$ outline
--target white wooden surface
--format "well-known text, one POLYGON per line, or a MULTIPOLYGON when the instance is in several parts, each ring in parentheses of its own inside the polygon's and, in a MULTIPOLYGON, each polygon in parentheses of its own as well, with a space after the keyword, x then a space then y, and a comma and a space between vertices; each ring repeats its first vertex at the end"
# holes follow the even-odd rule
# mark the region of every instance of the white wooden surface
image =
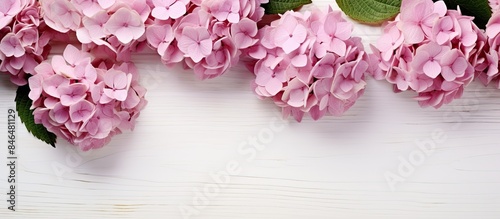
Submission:
MULTIPOLYGON (((143 83, 148 89, 149 104, 140 117, 134 132, 118 136, 105 148, 88 153, 80 152, 61 139, 55 149, 35 140, 18 121, 18 181, 17 212, 7 211, 6 148, 0 150, 0 189, 1 193, 0 218, 183 218, 181 209, 187 209, 195 213, 190 218, 230 219, 239 218, 500 218, 500 91, 484 87, 475 82, 469 88, 463 98, 439 110, 421 108, 411 99, 412 93, 394 94, 388 84, 370 79, 365 94, 343 118, 325 118, 319 121, 305 120, 301 123, 281 120, 278 109, 271 102, 258 100, 248 87, 253 75, 240 66, 216 80, 198 81, 191 72, 179 68, 169 69, 161 65, 157 56, 143 53, 134 58, 143 76, 143 83), (271 123, 284 129, 271 132, 273 139, 254 154, 250 154, 251 146, 245 144, 253 137, 270 133, 271 123), (229 182, 215 182, 211 174, 226 170, 226 165, 239 164, 238 171, 229 177, 229 182), (428 142, 437 132, 442 138, 434 141, 435 149, 423 157, 417 142, 428 142), (399 175, 404 180, 391 187, 386 178, 390 174, 399 175), (402 160, 410 162, 411 169, 401 169, 402 160), (202 195, 205 188, 210 188, 208 196, 202 195)), ((0 140, 5 146, 7 108, 14 106, 14 89, 3 76, 0 89, 0 140)), ((380 32, 379 28, 355 25, 355 34, 363 37, 366 43, 373 42, 380 32)), ((329 1, 315 1, 316 5, 327 5, 329 1)))

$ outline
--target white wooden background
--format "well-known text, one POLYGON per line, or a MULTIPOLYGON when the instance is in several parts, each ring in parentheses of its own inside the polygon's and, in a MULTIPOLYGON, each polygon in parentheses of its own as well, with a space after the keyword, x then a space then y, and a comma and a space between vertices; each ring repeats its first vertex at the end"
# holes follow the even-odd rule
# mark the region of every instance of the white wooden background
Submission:
MULTIPOLYGON (((55 150, 32 137, 18 121, 18 170, 17 212, 8 212, 6 200, 7 187, 6 146, 0 150, 0 189, 1 193, 0 218, 202 218, 219 219, 252 218, 500 218, 500 91, 484 87, 476 82, 471 85, 463 98, 438 110, 421 108, 411 99, 412 93, 393 94, 388 84, 370 79, 365 94, 343 118, 328 117, 316 122, 306 118, 302 123, 281 120, 279 110, 271 102, 258 100, 249 87, 252 75, 241 66, 214 80, 198 81, 191 72, 179 68, 169 69, 161 65, 156 55, 142 54, 136 57, 136 62, 143 76, 143 83, 148 89, 149 104, 139 119, 135 131, 118 136, 105 148, 84 154, 60 139, 55 150), (248 139, 262 134, 266 138, 273 122, 284 129, 272 132, 272 137, 262 150, 255 150, 255 158, 249 154, 248 139), (211 174, 226 170, 226 165, 240 164, 227 183, 214 180, 211 174), (423 156, 417 142, 433 142, 435 149, 423 156), (400 177, 398 182, 392 186, 385 180, 388 175, 400 177), (183 217, 180 209, 186 209, 194 215, 183 217), (443 137, 432 141, 436 134, 443 137)), ((0 140, 4 146, 7 140, 6 126, 7 109, 14 106, 14 89, 3 76, 0 89, 0 140)), ((380 32, 380 28, 356 25, 355 34, 363 37, 366 44, 374 42, 380 32)), ((315 1, 316 5, 326 5, 334 0, 315 1)))

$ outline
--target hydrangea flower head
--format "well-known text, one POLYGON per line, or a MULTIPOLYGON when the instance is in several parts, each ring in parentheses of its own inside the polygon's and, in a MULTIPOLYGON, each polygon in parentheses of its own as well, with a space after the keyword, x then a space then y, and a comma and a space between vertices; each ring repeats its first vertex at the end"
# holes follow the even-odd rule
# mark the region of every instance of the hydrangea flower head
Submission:
POLYGON ((268 0, 215 0, 199 1, 177 0, 153 0, 151 24, 146 27, 146 38, 149 46, 155 49, 161 57, 163 64, 170 65, 182 62, 184 67, 193 69, 197 77, 201 79, 213 78, 221 75, 238 62, 242 50, 249 48, 258 42, 257 33, 257 24, 264 14, 264 9, 260 6, 268 0))
POLYGON ((500 11, 498 10, 493 12, 493 14, 486 26, 486 34, 488 39, 485 51, 486 60, 487 60, 483 73, 479 74, 478 78, 484 85, 492 84, 500 90, 500 74, 499 70, 500 44, 500 11))
POLYGON ((20 86, 27 84, 26 74, 32 74, 36 65, 47 58, 49 50, 48 42, 50 38, 55 36, 55 32, 46 27, 45 21, 40 18, 40 6, 38 1, 24 0, 5 0, 0 3, 0 71, 10 74, 10 78, 13 83, 20 86))
POLYGON ((71 33, 76 32, 77 39, 81 43, 89 50, 109 53, 113 53, 112 58, 122 61, 130 61, 130 54, 145 45, 145 36, 146 24, 150 16, 154 3, 160 4, 163 1, 137 0, 45 0, 41 2, 41 9, 44 19, 49 27, 61 33, 71 33))
POLYGON ((35 3, 28 0, 3 0, 0 4, 0 29, 4 28, 5 27, 10 23, 12 22, 13 18, 17 16, 21 11, 29 6, 34 4, 35 3))
POLYGON ((253 83, 254 92, 261 98, 271 98, 282 110, 284 117, 292 116, 300 122, 305 114, 309 114, 315 121, 326 115, 340 116, 351 107, 362 94, 366 85, 364 78, 369 66, 368 57, 364 51, 360 38, 352 37, 352 24, 343 19, 341 12, 330 10, 326 13, 316 9, 310 13, 301 13, 289 11, 282 15, 280 19, 272 22, 270 26, 266 26, 259 31, 260 42, 245 51, 249 56, 256 59, 252 69, 256 77, 253 83))
POLYGON ((133 129, 137 118, 147 102, 144 98, 146 90, 138 84, 139 76, 133 64, 129 63, 115 64, 108 67, 103 63, 95 63, 97 67, 93 65, 93 57, 88 53, 80 50, 69 44, 63 54, 54 56, 51 61, 45 61, 35 67, 34 76, 29 78, 30 91, 29 96, 33 103, 35 123, 42 124, 51 132, 84 150, 100 148, 109 142, 114 135, 133 129))
POLYGON ((384 79, 393 84, 395 93, 407 90, 414 90, 417 94, 416 99, 422 107, 430 106, 437 108, 449 103, 453 100, 461 97, 464 88, 473 80, 475 75, 483 70, 486 62, 482 51, 486 42, 486 36, 472 21, 472 17, 462 15, 460 11, 454 10, 447 10, 446 5, 441 1, 434 2, 430 0, 403 0, 400 13, 393 22, 387 22, 382 36, 372 48, 374 53, 370 58, 370 67, 372 75, 379 80, 384 79))

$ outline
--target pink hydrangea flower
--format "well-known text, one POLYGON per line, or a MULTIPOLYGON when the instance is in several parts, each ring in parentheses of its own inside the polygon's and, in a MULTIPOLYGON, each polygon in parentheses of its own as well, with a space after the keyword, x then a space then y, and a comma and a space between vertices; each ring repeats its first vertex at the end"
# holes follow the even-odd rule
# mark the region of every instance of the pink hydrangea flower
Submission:
POLYGON ((372 46, 373 53, 370 58, 370 67, 372 75, 378 80, 384 79, 393 84, 395 93, 407 90, 414 90, 417 94, 416 99, 422 107, 430 106, 437 108, 449 103, 453 100, 461 97, 464 88, 473 80, 475 75, 484 70, 487 61, 483 52, 486 41, 486 36, 472 21, 472 17, 464 16, 458 10, 448 10, 442 1, 433 2, 432 0, 403 0, 400 13, 395 20, 386 24, 383 34, 376 44, 372 46))
POLYGON ((246 50, 258 42, 257 32, 258 34, 257 24, 264 14, 264 10, 260 5, 269 2, 265 0, 242 0, 238 1, 224 0, 190 1, 184 0, 154 0, 152 8, 152 20, 146 30, 146 38, 149 46, 156 50, 161 57, 163 63, 170 65, 181 62, 184 67, 193 69, 197 77, 201 79, 213 78, 221 75, 238 62, 242 50, 246 50))
POLYGON ((5 27, 10 23, 11 23, 14 17, 16 16, 23 10, 29 6, 34 4, 36 3, 32 0, 2 0, 0 3, 0 29, 4 28, 5 27))
POLYGON ((27 82, 26 75, 33 73, 35 65, 46 59, 48 53, 48 43, 50 38, 55 36, 53 31, 46 27, 44 20, 40 18, 40 6, 38 1, 19 0, 7 0, 0 2, 0 71, 8 73, 12 82, 17 85, 25 85, 27 82))
POLYGON ((274 44, 279 47, 287 54, 297 49, 306 39, 307 35, 307 30, 305 26, 299 22, 295 16, 283 16, 280 20, 280 24, 273 30, 273 34, 275 38, 274 44))
POLYGON ((500 11, 495 11, 486 26, 486 34, 488 38, 485 52, 485 56, 487 61, 483 73, 478 75, 478 79, 485 85, 492 84, 500 90, 500 75, 499 68, 500 46, 500 11))
POLYGON ((351 107, 362 94, 366 85, 364 78, 369 66, 368 57, 364 51, 360 38, 352 37, 352 24, 347 22, 339 11, 334 11, 330 8, 327 13, 317 10, 305 14, 289 11, 282 15, 280 19, 273 22, 269 25, 259 30, 260 42, 245 51, 249 56, 255 59, 252 69, 256 77, 252 85, 256 94, 262 98, 271 98, 282 110, 284 117, 293 116, 297 121, 301 121, 304 115, 309 114, 315 121, 326 115, 340 116, 351 107))
POLYGON ((104 11, 104 9, 107 9, 113 5, 116 1, 117 0, 71 0, 71 4, 75 5, 75 8, 80 9, 81 12, 84 16, 89 17, 93 17, 96 13, 104 11))
POLYGON ((160 20, 168 20, 169 18, 176 19, 182 16, 186 13, 189 2, 188 0, 180 0, 182 1, 174 0, 153 0, 153 3, 154 7, 152 10, 152 16, 160 20))
POLYGON ((209 55, 212 51, 212 42, 210 34, 206 28, 200 27, 187 27, 183 29, 181 37, 178 40, 178 44, 179 50, 185 54, 189 57, 195 62, 200 62, 204 58, 209 55))
POLYGON ((443 1, 439 1, 435 3, 431 1, 425 0, 404 0, 402 2, 400 16, 399 14, 400 20, 398 24, 398 28, 405 30, 403 33, 406 43, 411 44, 419 43, 425 40, 425 35, 429 35, 433 26, 438 17, 443 16, 446 12, 446 6, 443 1))
POLYGON ((55 30, 60 32, 65 33, 71 30, 76 30, 80 26, 81 20, 81 16, 73 4, 66 0, 45 0, 41 2, 42 10, 44 15, 44 19, 48 26, 55 30))
POLYGON ((149 0, 133 0, 129 1, 121 0, 46 0, 41 2, 42 6, 41 8, 43 17, 46 21, 48 26, 60 32, 65 33, 75 32, 79 42, 83 44, 86 48, 114 53, 110 57, 121 61, 130 61, 130 56, 131 52, 139 50, 146 45, 146 39, 145 35, 146 25, 149 21, 152 9, 154 6, 153 2, 149 0))
POLYGON ((139 14, 135 11, 124 8, 119 8, 114 14, 109 17, 108 21, 104 24, 104 28, 108 33, 112 34, 117 37, 119 41, 125 44, 137 39, 143 35, 145 31, 145 26, 139 14))
POLYGON ((33 101, 35 123, 42 124, 51 132, 84 150, 100 148, 110 141, 113 136, 134 128, 135 121, 147 102, 144 98, 146 90, 138 84, 139 76, 135 67, 132 63, 113 64, 108 66, 104 63, 95 63, 91 55, 76 48, 69 44, 61 55, 54 56, 51 62, 45 61, 35 67, 34 75, 29 78, 30 91, 29 96, 33 101), (58 71, 63 64, 65 71, 58 71))

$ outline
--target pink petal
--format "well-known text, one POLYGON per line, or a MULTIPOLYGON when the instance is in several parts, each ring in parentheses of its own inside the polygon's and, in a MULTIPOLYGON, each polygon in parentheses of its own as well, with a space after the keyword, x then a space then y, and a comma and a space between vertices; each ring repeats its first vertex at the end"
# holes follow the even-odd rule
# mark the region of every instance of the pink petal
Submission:
POLYGON ((69 107, 69 113, 71 121, 76 123, 79 122, 84 122, 88 120, 93 115, 95 107, 95 105, 90 102, 86 100, 82 100, 74 104, 69 107))
POLYGON ((68 66, 65 60, 62 56, 58 55, 57 55, 52 58, 51 63, 54 69, 53 69, 55 73, 69 78, 75 77, 74 76, 73 68, 70 66, 68 66))
POLYGON ((169 25, 164 26, 156 25, 152 25, 148 27, 146 31, 146 36, 148 43, 157 48, 161 42, 163 42, 167 34, 167 28, 170 28, 171 30, 171 26, 169 25))
POLYGON ((456 79, 456 75, 454 71, 449 67, 448 66, 444 66, 442 69, 442 70, 441 74, 446 81, 452 81, 456 79))
POLYGON ((114 92, 114 96, 116 100, 121 101, 125 101, 127 98, 128 94, 128 90, 117 90, 115 91, 114 92))
POLYGON ((227 17, 227 19, 229 22, 235 24, 233 23, 238 23, 240 20, 240 15, 237 13, 229 13, 227 17))
MULTIPOLYGON (((336 37, 342 40, 347 40, 351 37, 352 29, 353 28, 351 23, 345 22, 340 22, 338 23, 337 24, 337 29, 336 27, 335 37, 336 37)), ((330 26, 328 24, 324 26, 330 26)))
POLYGON ((140 98, 133 89, 129 89, 128 92, 128 94, 126 96, 126 100, 122 103, 123 108, 127 109, 131 109, 135 107, 139 104, 141 99, 140 98))
POLYGON ((470 47, 468 46, 472 46, 476 43, 477 39, 477 34, 473 33, 464 33, 464 35, 462 35, 462 39, 461 43, 465 46, 470 47))
POLYGON ((49 111, 49 115, 51 118, 51 119, 60 124, 62 124, 66 122, 69 118, 69 108, 62 105, 63 104, 57 103, 56 103, 53 108, 49 111))
POLYGON ((451 91, 457 89, 462 85, 454 82, 444 81, 443 82, 441 85, 441 89, 443 89, 445 91, 451 91))
POLYGON ((308 57, 304 54, 300 55, 298 55, 292 58, 292 62, 291 60, 293 66, 298 67, 303 67, 307 65, 308 57))
POLYGON ((275 78, 271 78, 267 83, 265 86, 267 92, 272 95, 274 96, 275 95, 283 88, 283 84, 277 79, 275 78))
POLYGON ((336 38, 333 38, 331 43, 330 46, 330 51, 333 52, 338 55, 342 57, 343 55, 344 57, 347 49, 347 46, 344 41, 341 40, 336 38))
POLYGON ((145 26, 141 19, 141 17, 136 11, 132 10, 122 7, 115 12, 109 19, 104 26, 105 29, 116 36, 120 42, 126 44, 135 39, 137 39, 144 34, 145 30, 145 26))
POLYGON ((182 33, 183 33, 178 42, 178 46, 180 50, 190 57, 193 61, 197 63, 206 56, 211 53, 212 48, 212 44, 209 32, 204 28, 185 27, 182 33))
POLYGON ((35 57, 31 56, 26 56, 26 60, 24 61, 24 65, 22 67, 25 73, 33 74, 34 72, 34 68, 38 65, 38 61, 35 60, 35 57))
POLYGON ((113 122, 109 119, 102 119, 92 118, 86 123, 85 128, 92 136, 94 141, 96 140, 94 139, 103 139, 110 136, 109 135, 110 133, 113 128, 113 122))
POLYGON ((441 70, 441 65, 436 61, 429 61, 424 64, 423 69, 424 73, 431 78, 435 78, 440 74, 441 70))
POLYGON ((123 73, 123 72, 113 69, 111 69, 107 71, 106 72, 104 75, 104 82, 106 86, 110 88, 114 88, 114 81, 116 76, 123 73))
POLYGON ((0 51, 4 53, 6 57, 10 57, 14 56, 15 57, 19 57, 25 54, 25 48, 21 46, 21 42, 20 41, 14 34, 10 33, 3 37, 3 38, 0 42, 0 51))
POLYGON ((445 3, 443 2, 445 1, 436 1, 435 3, 434 1, 434 5, 433 9, 434 8, 433 12, 438 14, 439 17, 441 17, 445 16, 447 11, 447 7, 445 3))
POLYGON ((172 19, 176 19, 181 17, 182 16, 186 13, 186 5, 180 1, 177 1, 169 7, 170 16, 172 19))
POLYGON ((65 106, 69 106, 74 104, 82 100, 86 97, 86 93, 88 89, 87 85, 80 83, 76 83, 68 86, 61 86, 57 89, 60 95, 61 104, 65 106))
POLYGON ((30 90, 29 95, 28 95, 31 100, 35 101, 39 98, 42 93, 43 88, 42 87, 42 75, 36 75, 34 76, 33 76, 28 79, 30 90))
POLYGON ((403 33, 405 40, 408 44, 414 44, 422 42, 424 39, 424 34, 423 30, 419 26, 412 24, 405 24, 403 28, 403 33))
POLYGON ((344 81, 340 83, 340 89, 345 92, 349 92, 352 88, 353 90, 354 85, 352 81, 346 80, 344 80, 344 81))
POLYGON ((488 25, 486 29, 486 33, 488 37, 492 38, 499 34, 500 32, 500 23, 494 23, 489 25, 488 25))
POLYGON ((290 106, 295 107, 303 107, 305 104, 306 93, 303 90, 299 88, 300 89, 294 89, 294 90, 290 92, 290 97, 288 101, 287 102, 290 106))
POLYGON ((329 95, 324 95, 320 100, 319 105, 318 105, 320 110, 324 110, 328 105, 329 99, 329 95))
POLYGON ((273 33, 274 36, 273 37, 276 44, 277 45, 283 45, 286 41, 290 39, 290 33, 287 33, 285 28, 280 26, 281 27, 277 27, 273 33))
POLYGON ((52 97, 48 97, 44 100, 43 104, 44 104, 46 108, 51 109, 52 109, 59 103, 60 105, 60 100, 56 98, 52 97))
POLYGON ((126 74, 127 73, 122 72, 122 73, 115 75, 113 79, 113 88, 118 89, 125 89, 127 86, 129 82, 128 83, 128 78, 126 74))
POLYGON ((91 43, 92 41, 92 40, 89 32, 90 31, 83 27, 80 28, 76 30, 76 35, 79 42, 84 43, 91 43))
POLYGON ((271 80, 272 76, 272 70, 268 70, 271 72, 269 73, 261 72, 257 72, 255 82, 257 85, 264 86, 271 80))
POLYGON ((450 40, 450 35, 443 32, 439 32, 436 38, 436 42, 441 45, 445 43, 449 40, 450 40))
POLYGON ((300 47, 300 43, 291 38, 290 38, 281 44, 281 47, 286 54, 290 54, 290 53, 300 47))
POLYGON ((57 88, 60 86, 64 86, 69 85, 69 81, 65 78, 59 75, 54 75, 45 79, 42 84, 43 88, 43 90, 49 95, 58 98, 60 97, 60 93, 59 93, 57 88))
POLYGON ((337 27, 338 22, 335 15, 331 13, 330 13, 326 16, 325 21, 324 29, 325 33, 331 37, 333 37, 335 34, 337 27))
POLYGON ((90 54, 83 52, 78 49, 74 46, 70 44, 68 44, 65 49, 63 53, 63 56, 64 58, 69 64, 74 65, 75 65, 84 60, 86 60, 83 58, 90 57, 90 54))
POLYGON ((317 120, 321 119, 326 113, 326 110, 320 110, 316 105, 314 108, 313 106, 309 112, 310 114, 312 119, 316 121, 317 120))
POLYGON ((468 67, 469 66, 467 61, 463 57, 459 57, 461 58, 456 59, 452 66, 453 71, 457 73, 464 73, 468 67))
POLYGON ((106 9, 110 7, 114 4, 116 0, 97 0, 97 1, 102 8, 105 9, 106 9))
POLYGON ((205 39, 200 42, 199 47, 201 52, 205 57, 209 55, 212 51, 212 40, 210 39, 205 39))
POLYGON ((154 7, 151 14, 154 18, 161 20, 168 20, 170 17, 170 11, 168 10, 164 7, 154 7))
POLYGON ((280 27, 282 27, 284 32, 287 34, 293 33, 294 30, 298 24, 298 22, 296 18, 292 15, 290 14, 284 14, 281 20, 280 27))
POLYGON ((440 62, 443 66, 447 66, 452 65, 459 56, 459 52, 455 49, 454 49, 445 53, 441 58, 440 62))
POLYGON ((298 43, 302 43, 304 42, 306 38, 308 33, 306 28, 303 25, 299 24, 295 27, 295 28, 293 32, 292 33, 292 39, 298 43))
POLYGON ((54 74, 54 72, 52 68, 52 65, 47 62, 42 62, 34 68, 36 74, 39 74, 44 76, 42 77, 50 76, 54 74))

